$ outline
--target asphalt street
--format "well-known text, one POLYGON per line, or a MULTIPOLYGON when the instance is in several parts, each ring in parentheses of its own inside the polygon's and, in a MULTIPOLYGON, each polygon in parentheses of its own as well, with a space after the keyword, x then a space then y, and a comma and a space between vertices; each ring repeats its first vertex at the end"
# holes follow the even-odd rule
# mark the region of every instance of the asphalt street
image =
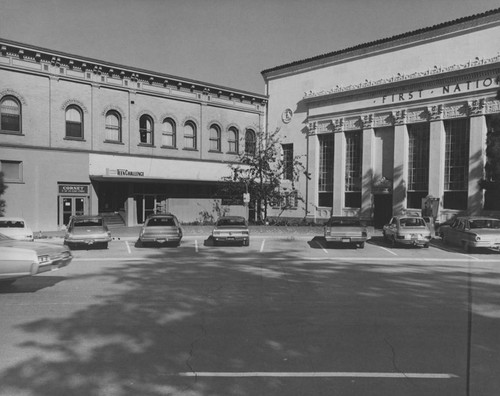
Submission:
MULTIPOLYGON (((488 252, 465 253, 444 247, 438 239, 429 249, 391 247, 380 238, 375 238, 362 249, 327 246, 320 237, 308 235, 253 235, 250 246, 214 246, 206 235, 188 235, 179 247, 137 248, 133 237, 112 241, 108 250, 75 250, 73 263, 61 270, 19 280, 11 286, 0 289, 0 395, 77 396, 179 395, 183 396, 318 395, 451 396, 496 395, 500 387, 500 254, 488 252)), ((55 237, 50 243, 63 243, 55 237)))

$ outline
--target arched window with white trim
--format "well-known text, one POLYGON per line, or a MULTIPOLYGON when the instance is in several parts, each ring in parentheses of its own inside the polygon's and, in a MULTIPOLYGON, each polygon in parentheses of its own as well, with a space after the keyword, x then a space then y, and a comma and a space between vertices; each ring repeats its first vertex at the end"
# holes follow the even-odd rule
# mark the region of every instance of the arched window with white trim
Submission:
POLYGON ((21 106, 18 100, 11 96, 5 96, 0 101, 0 114, 1 124, 0 131, 8 133, 21 133, 21 106))
POLYGON ((83 112, 77 105, 71 105, 66 108, 65 116, 66 126, 66 138, 70 138, 83 139, 84 135, 83 134, 83 112))

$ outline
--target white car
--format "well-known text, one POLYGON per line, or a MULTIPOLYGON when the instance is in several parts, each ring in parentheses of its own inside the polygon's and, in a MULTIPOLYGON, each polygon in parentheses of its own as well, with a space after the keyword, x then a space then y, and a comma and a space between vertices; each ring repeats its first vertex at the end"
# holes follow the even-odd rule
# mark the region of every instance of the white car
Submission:
POLYGON ((46 243, 21 241, 10 238, 0 233, 0 285, 10 284, 19 278, 36 275, 44 272, 57 270, 68 265, 72 259, 71 252, 68 247, 46 243))
POLYGON ((0 217, 0 233, 1 233, 13 239, 27 241, 33 241, 34 237, 33 233, 31 229, 23 218, 17 217, 0 217))

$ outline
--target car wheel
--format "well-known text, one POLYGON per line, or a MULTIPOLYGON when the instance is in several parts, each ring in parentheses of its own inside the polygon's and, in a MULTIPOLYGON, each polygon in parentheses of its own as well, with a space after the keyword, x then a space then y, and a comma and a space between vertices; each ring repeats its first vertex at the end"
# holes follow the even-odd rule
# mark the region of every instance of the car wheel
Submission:
POLYGON ((395 236, 391 236, 393 237, 390 239, 391 246, 394 247, 396 246, 396 241, 395 236))
POLYGON ((103 249, 108 249, 108 242, 104 242, 106 243, 102 243, 102 245, 101 245, 103 249))
POLYGON ((429 248, 429 244, 424 244, 423 248, 424 247, 425 248, 429 248))
POLYGON ((1 280, 0 281, 0 286, 8 286, 12 284, 17 280, 15 279, 3 279, 1 280))
POLYGON ((462 249, 467 253, 469 253, 471 250, 470 246, 466 241, 462 241, 462 249))
POLYGON ((249 246, 249 239, 245 240, 243 242, 243 246, 249 246))
POLYGON ((213 246, 218 246, 219 244, 219 242, 215 240, 213 240, 213 246))
POLYGON ((359 248, 363 249, 365 246, 365 242, 362 242, 358 244, 359 248))

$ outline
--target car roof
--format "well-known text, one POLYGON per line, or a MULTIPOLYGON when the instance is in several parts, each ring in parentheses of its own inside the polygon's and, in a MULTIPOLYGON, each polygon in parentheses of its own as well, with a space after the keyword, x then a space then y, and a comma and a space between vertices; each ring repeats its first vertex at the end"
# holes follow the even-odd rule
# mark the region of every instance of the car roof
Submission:
POLYGON ((19 217, 0 217, 0 220, 3 221, 21 221, 25 222, 25 220, 23 218, 19 217))

